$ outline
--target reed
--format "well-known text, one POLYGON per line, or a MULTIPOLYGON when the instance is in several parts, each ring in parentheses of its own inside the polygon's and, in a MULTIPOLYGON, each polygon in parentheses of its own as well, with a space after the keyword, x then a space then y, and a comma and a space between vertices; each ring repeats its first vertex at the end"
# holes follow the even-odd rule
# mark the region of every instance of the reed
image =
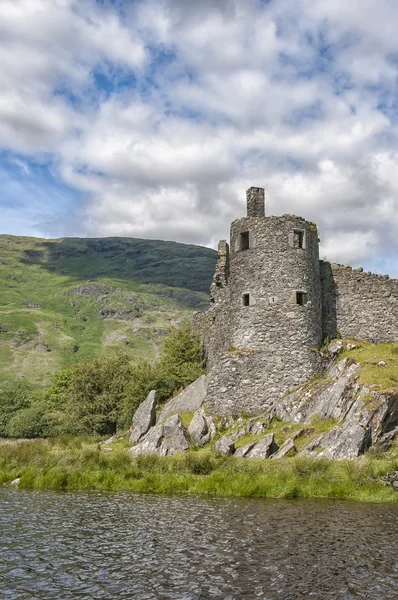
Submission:
POLYGON ((398 501, 398 493, 383 485, 380 478, 390 471, 398 470, 398 459, 392 459, 368 456, 349 461, 336 461, 298 457, 279 460, 251 460, 217 456, 208 450, 198 450, 171 457, 143 456, 132 459, 126 454, 127 444, 124 440, 115 443, 111 452, 105 452, 98 438, 64 436, 52 439, 0 441, 0 484, 7 485, 15 478, 21 477, 19 488, 34 490, 105 490, 171 494, 204 494, 223 497, 316 498, 331 498, 377 502, 398 501))

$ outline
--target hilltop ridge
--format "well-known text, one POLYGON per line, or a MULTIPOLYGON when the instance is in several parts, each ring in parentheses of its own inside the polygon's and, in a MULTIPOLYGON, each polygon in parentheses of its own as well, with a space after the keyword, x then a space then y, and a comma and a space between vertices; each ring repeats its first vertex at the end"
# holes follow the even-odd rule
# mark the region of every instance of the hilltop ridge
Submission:
POLYGON ((159 341, 169 328, 193 311, 206 307, 208 302, 208 292, 217 257, 216 252, 209 248, 166 241, 129 238, 76 238, 46 239, 0 235, 0 383, 24 380, 35 383, 47 383, 55 371, 87 358, 91 359, 113 348, 128 347, 139 357, 156 356, 159 341))

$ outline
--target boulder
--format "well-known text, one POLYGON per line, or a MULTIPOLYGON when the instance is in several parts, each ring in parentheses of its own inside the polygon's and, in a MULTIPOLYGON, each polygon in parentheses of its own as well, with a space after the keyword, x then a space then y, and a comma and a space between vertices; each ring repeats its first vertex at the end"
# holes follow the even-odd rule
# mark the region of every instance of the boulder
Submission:
POLYGON ((203 446, 212 440, 215 436, 217 432, 217 431, 213 418, 210 416, 206 416, 207 426, 208 424, 208 430, 207 434, 203 436, 200 442, 200 445, 203 446))
POLYGON ((251 423, 249 426, 249 430, 247 430, 251 433, 249 434, 256 435, 264 433, 267 427, 267 423, 266 423, 258 421, 251 423))
POLYGON ((200 445, 202 438, 207 434, 209 430, 207 420, 202 409, 196 411, 189 425, 188 429, 191 439, 196 446, 200 445))
POLYGON ((189 448, 188 435, 186 429, 181 420, 179 415, 174 415, 166 420, 163 425, 163 438, 160 445, 158 453, 163 456, 172 455, 187 451, 189 448))
POLYGON ((328 348, 327 348, 329 356, 333 357, 338 355, 344 348, 344 344, 342 340, 338 339, 336 339, 329 343, 328 348))
POLYGON ((129 456, 134 456, 150 454, 159 454, 159 448, 163 439, 163 424, 158 424, 151 428, 147 434, 143 437, 137 445, 132 447, 128 452, 129 456))
POLYGON ((235 449, 234 443, 232 439, 231 438, 227 436, 223 436, 215 443, 214 448, 215 451, 222 456, 234 453, 235 449))
POLYGON ((245 455, 245 458, 268 458, 278 450, 278 446, 276 444, 274 440, 274 434, 269 434, 254 444, 253 448, 245 455))
POLYGON ((234 456, 238 458, 244 458, 252 449, 255 446, 256 442, 252 442, 250 443, 245 445, 241 447, 236 450, 234 456))
POLYGON ((202 375, 195 381, 186 388, 177 396, 168 401, 164 407, 159 417, 159 422, 163 422, 170 416, 180 413, 197 411, 202 406, 206 396, 209 379, 209 375, 202 375))
POLYGON ((129 440, 130 444, 136 444, 149 430, 149 429, 155 425, 156 420, 155 397, 156 393, 153 389, 144 401, 140 404, 133 417, 132 425, 132 429, 129 440))
POLYGON ((290 438, 284 442, 277 452, 274 453, 271 457, 271 459, 279 459, 296 454, 297 451, 294 443, 294 439, 290 438))

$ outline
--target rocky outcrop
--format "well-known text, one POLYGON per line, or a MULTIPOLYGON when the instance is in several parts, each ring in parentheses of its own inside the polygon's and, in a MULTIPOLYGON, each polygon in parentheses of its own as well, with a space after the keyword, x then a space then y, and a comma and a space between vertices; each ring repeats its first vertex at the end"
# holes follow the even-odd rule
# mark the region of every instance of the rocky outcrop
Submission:
POLYGON ((232 439, 231 438, 227 436, 223 436, 215 443, 214 448, 215 452, 223 456, 234 453, 235 449, 234 443, 232 439))
POLYGON ((198 447, 205 436, 206 436, 209 430, 207 420, 203 410, 198 410, 194 415, 189 425, 188 429, 192 442, 198 447))
POLYGON ((133 417, 132 428, 129 441, 131 445, 137 442, 148 432, 150 428, 154 426, 156 422, 155 398, 156 394, 155 390, 152 390, 148 395, 145 401, 140 404, 133 417))
POLYGON ((277 452, 273 453, 271 457, 273 459, 279 459, 294 455, 297 451, 295 446, 294 439, 290 438, 284 442, 277 452))
POLYGON ((202 375, 195 381, 184 389, 179 395, 167 402, 159 417, 159 421, 162 422, 170 416, 176 414, 188 412, 194 412, 201 408, 204 402, 206 395, 209 378, 209 375, 202 375))
POLYGON ((268 458, 277 451, 278 447, 274 440, 274 434, 269 434, 260 440, 245 454, 245 458, 268 458))
POLYGON ((179 416, 175 415, 167 419, 164 423, 160 423, 151 428, 147 434, 141 439, 139 443, 131 448, 128 452, 131 456, 136 456, 150 454, 157 454, 161 456, 173 455, 180 452, 184 452, 188 450, 189 444, 187 432, 179 416))
POLYGON ((165 456, 187 451, 189 448, 189 442, 187 432, 178 414, 173 416, 166 420, 163 425, 163 439, 160 446, 159 453, 160 455, 165 456))
POLYGON ((321 434, 302 449, 299 454, 309 456, 322 456, 338 459, 353 458, 365 453, 373 444, 395 438, 387 435, 398 426, 398 394, 377 392, 362 385, 359 380, 360 365, 351 358, 346 358, 331 366, 323 378, 299 389, 282 399, 274 409, 278 418, 295 423, 310 423, 314 420, 333 420, 337 422, 331 430, 321 434))

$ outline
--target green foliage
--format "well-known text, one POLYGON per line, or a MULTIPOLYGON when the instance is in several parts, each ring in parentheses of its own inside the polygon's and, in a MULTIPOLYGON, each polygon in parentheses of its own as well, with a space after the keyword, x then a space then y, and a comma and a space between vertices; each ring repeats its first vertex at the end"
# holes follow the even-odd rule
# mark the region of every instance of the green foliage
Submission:
POLYGON ((124 347, 134 352, 136 360, 155 358, 171 323, 179 322, 193 311, 208 305, 208 292, 217 256, 213 250, 178 243, 124 238, 43 240, 31 238, 0 235, 0 387, 6 382, 17 384, 22 379, 38 387, 44 387, 50 383, 54 373, 84 361, 90 361, 124 347))
POLYGON ((335 498, 379 502, 383 501, 398 502, 398 493, 382 484, 380 478, 389 472, 398 470, 398 459, 379 459, 368 457, 347 461, 337 461, 299 457, 279 460, 239 459, 232 457, 219 457, 207 450, 202 449, 170 457, 142 456, 131 459, 127 454, 127 440, 115 443, 112 452, 105 452, 96 440, 85 438, 63 438, 44 440, 0 441, 0 484, 7 484, 17 477, 21 478, 20 485, 21 489, 88 490, 125 490, 137 492, 176 494, 198 493, 216 496, 266 497, 273 498, 335 498))
POLYGON ((116 430, 117 426, 126 427, 131 423, 131 418, 138 405, 145 397, 154 384, 154 374, 153 367, 148 361, 133 362, 130 355, 125 352, 120 352, 113 355, 102 357, 90 363, 82 363, 57 374, 51 387, 45 394, 46 413, 52 435, 63 434, 113 434, 116 430))
POLYGON ((145 398, 151 389, 157 389, 159 401, 166 398, 177 390, 191 383, 203 372, 200 341, 188 324, 174 330, 164 342, 160 360, 154 363, 144 360, 134 361, 131 352, 121 351, 100 357, 90 362, 86 361, 63 370, 55 375, 52 385, 42 393, 33 393, 31 388, 20 385, 18 389, 7 389, 0 393, 0 436, 21 437, 41 437, 65 434, 80 435, 104 435, 113 434, 118 429, 126 429, 130 426, 133 415, 138 406, 145 398))
POLYGON ((194 332, 189 324, 185 324, 175 329, 163 343, 161 355, 157 367, 157 381, 156 388, 158 393, 158 397, 160 402, 166 399, 180 389, 184 388, 195 380, 203 373, 204 365, 204 361, 202 355, 202 347, 200 339, 194 332))
POLYGON ((30 407, 31 401, 30 399, 32 392, 31 388, 24 384, 19 383, 18 385, 5 385, 0 391, 0 437, 5 437, 10 434, 8 429, 10 420, 19 412, 30 407))

